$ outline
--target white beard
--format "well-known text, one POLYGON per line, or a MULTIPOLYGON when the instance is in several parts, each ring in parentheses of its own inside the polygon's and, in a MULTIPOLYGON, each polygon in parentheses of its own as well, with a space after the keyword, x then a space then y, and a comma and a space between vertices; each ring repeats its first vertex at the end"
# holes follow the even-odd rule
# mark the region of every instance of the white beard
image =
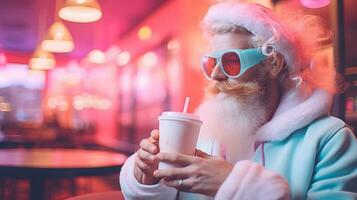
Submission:
POLYGON ((238 161, 250 159, 254 153, 255 132, 267 119, 265 110, 262 105, 260 98, 253 98, 250 100, 240 101, 235 97, 222 93, 216 95, 205 100, 199 107, 196 112, 200 117, 203 122, 200 132, 199 140, 200 142, 211 141, 218 142, 220 146, 214 145, 217 150, 211 150, 211 154, 222 157, 234 164, 238 161))

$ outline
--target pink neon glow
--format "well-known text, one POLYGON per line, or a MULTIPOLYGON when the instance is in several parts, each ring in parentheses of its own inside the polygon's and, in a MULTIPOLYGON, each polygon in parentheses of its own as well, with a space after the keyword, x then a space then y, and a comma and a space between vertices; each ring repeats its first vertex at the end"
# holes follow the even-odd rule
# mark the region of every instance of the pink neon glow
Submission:
POLYGON ((301 2, 305 7, 310 8, 320 8, 326 6, 330 3, 330 0, 301 0, 301 2))
POLYGON ((4 53, 0 52, 0 66, 6 65, 7 64, 7 60, 6 57, 4 53))

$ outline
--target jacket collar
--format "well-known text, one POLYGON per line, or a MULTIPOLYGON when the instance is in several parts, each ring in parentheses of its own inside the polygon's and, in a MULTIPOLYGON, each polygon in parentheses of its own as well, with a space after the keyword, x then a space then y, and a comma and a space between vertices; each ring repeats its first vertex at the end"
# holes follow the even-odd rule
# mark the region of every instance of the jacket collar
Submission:
POLYGON ((261 127, 260 127, 256 133, 256 141, 279 141, 283 140, 289 136, 295 131, 306 126, 319 117, 328 114, 332 103, 332 94, 326 91, 327 90, 317 89, 313 90, 304 88, 298 88, 293 91, 283 95, 282 99, 272 119, 261 127))

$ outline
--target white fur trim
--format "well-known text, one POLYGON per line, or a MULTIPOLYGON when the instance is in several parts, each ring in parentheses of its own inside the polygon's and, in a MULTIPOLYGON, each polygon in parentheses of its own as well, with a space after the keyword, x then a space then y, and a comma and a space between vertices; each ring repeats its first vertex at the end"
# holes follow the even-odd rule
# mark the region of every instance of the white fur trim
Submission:
POLYGON ((257 140, 262 141, 278 141, 282 140, 286 138, 293 132, 299 129, 304 127, 309 124, 314 120, 324 115, 328 114, 330 108, 332 103, 332 95, 324 90, 319 89, 311 92, 311 94, 307 94, 297 90, 284 96, 275 113, 272 120, 263 125, 256 133, 257 140))
POLYGON ((290 191, 288 182, 279 174, 269 170, 265 169, 262 165, 255 163, 251 161, 241 161, 236 163, 233 169, 226 179, 220 187, 215 197, 216 200, 255 200, 253 199, 276 200, 278 199, 283 200, 290 200, 290 191))

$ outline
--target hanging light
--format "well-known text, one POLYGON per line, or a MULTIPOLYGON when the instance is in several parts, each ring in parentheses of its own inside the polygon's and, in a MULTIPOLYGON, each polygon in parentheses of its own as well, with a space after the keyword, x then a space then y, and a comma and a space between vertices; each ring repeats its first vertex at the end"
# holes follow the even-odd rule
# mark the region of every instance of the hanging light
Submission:
POLYGON ((41 48, 46 51, 51 52, 60 53, 64 53, 72 51, 74 49, 74 45, 70 33, 63 23, 62 23, 58 21, 51 25, 45 38, 42 42, 41 44, 41 48))
POLYGON ((301 0, 301 2, 305 7, 310 8, 320 8, 326 6, 330 3, 330 0, 301 0))
POLYGON ((63 7, 59 10, 59 17, 63 19, 68 21, 82 23, 93 22, 98 20, 101 18, 102 14, 100 6, 97 0, 66 0, 63 7))
POLYGON ((140 28, 138 32, 138 37, 142 40, 147 40, 151 38, 152 34, 152 29, 148 26, 144 26, 140 28))
POLYGON ((45 51, 40 48, 37 48, 33 54, 29 62, 30 69, 37 70, 49 70, 54 68, 56 63, 54 55, 52 53, 48 52, 45 51))

